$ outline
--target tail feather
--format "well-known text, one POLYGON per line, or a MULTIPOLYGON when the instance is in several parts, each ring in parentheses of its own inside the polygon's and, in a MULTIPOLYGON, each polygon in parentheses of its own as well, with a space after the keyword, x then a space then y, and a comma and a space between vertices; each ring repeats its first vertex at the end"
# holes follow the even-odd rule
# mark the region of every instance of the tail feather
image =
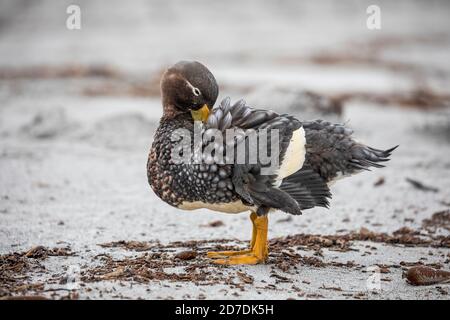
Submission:
POLYGON ((369 170, 373 167, 378 168, 384 167, 383 163, 389 160, 390 155, 398 146, 384 150, 373 148, 357 142, 352 137, 352 130, 347 128, 343 125, 335 124, 320 120, 308 121, 302 123, 305 131, 306 139, 306 152, 305 164, 309 164, 312 169, 316 172, 327 182, 331 182, 343 176, 348 176, 364 170, 369 170))
POLYGON ((389 157, 394 150, 398 147, 398 145, 390 149, 384 150, 377 149, 360 144, 358 144, 353 148, 352 155, 352 159, 349 161, 352 167, 361 170, 370 170, 370 167, 380 168, 386 167, 379 162, 385 162, 390 160, 389 157))

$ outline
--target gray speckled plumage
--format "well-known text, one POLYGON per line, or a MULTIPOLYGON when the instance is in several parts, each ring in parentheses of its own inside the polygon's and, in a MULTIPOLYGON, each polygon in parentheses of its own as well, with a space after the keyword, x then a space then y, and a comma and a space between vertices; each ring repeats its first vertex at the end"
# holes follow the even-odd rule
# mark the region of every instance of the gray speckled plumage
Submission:
MULTIPOLYGON (((327 184, 339 175, 349 175, 372 167, 382 167, 379 163, 385 161, 394 148, 384 151, 371 148, 356 142, 351 138, 352 130, 341 125, 319 120, 302 122, 287 114, 280 115, 272 111, 250 108, 242 99, 231 105, 229 98, 225 98, 221 103, 212 109, 203 129, 206 133, 213 128, 225 132, 228 128, 253 129, 278 129, 280 133, 280 164, 289 145, 292 132, 303 126, 306 140, 306 152, 304 165, 301 169, 283 180, 279 187, 275 186, 276 175, 260 175, 262 164, 228 164, 211 161, 200 164, 173 164, 170 157, 173 144, 169 137, 175 129, 184 128, 193 133, 194 125, 190 114, 185 113, 169 119, 163 118, 156 133, 150 154, 147 169, 150 184, 157 195, 170 204, 177 207, 184 202, 193 202, 198 201, 209 204, 222 204, 241 200, 244 204, 257 207, 257 214, 266 214, 270 208, 278 209, 293 214, 301 214, 301 210, 319 206, 328 207, 331 194, 327 184)), ((247 143, 245 135, 234 141, 236 148, 239 143, 247 143)))
POLYGON ((149 182, 156 194, 163 200, 173 206, 178 206, 184 201, 192 202, 195 201, 200 201, 208 203, 219 203, 235 201, 239 199, 238 195, 233 191, 233 186, 231 182, 232 167, 229 165, 214 164, 208 165, 204 163, 199 164, 191 163, 174 164, 171 158, 171 154, 174 144, 170 138, 173 131, 179 128, 186 128, 193 134, 194 126, 190 114, 182 114, 172 119, 162 119, 159 127, 156 132, 149 157, 147 168, 149 182))
MULTIPOLYGON (((200 164, 190 163, 174 164, 171 158, 171 153, 174 146, 171 136, 174 131, 179 128, 188 129, 193 135, 194 125, 190 114, 183 114, 169 119, 163 118, 155 134, 147 166, 149 182, 156 194, 167 203, 177 207, 184 202, 191 202, 198 201, 211 204, 229 203, 240 200, 246 205, 267 206, 273 207, 294 212, 299 209, 299 205, 281 190, 271 190, 278 197, 283 196, 287 199, 284 203, 270 198, 264 199, 265 192, 269 194, 276 177, 270 176, 259 175, 260 164, 242 165, 213 163, 204 163, 200 164), (245 188, 245 194, 239 181, 252 181, 245 188), (280 206, 281 203, 290 205, 291 207, 280 206)), ((299 128, 300 124, 298 120, 287 115, 279 115, 271 111, 253 109, 245 105, 244 101, 239 101, 231 106, 229 97, 212 110, 204 128, 205 133, 210 129, 218 129, 222 131, 232 127, 238 127, 242 129, 275 128, 281 129, 280 156, 282 162, 283 153, 288 146, 292 131, 299 128)), ((241 140, 237 139, 234 144, 245 143, 245 135, 241 140)))

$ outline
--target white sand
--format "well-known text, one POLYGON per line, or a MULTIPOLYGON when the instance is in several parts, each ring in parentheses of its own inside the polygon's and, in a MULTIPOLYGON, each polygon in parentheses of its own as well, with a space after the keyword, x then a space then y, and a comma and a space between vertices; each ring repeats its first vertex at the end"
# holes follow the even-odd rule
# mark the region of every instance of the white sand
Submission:
MULTIPOLYGON (((0 32, 0 67, 77 64, 86 65, 102 63, 110 65, 131 77, 149 77, 152 71, 181 59, 198 59, 209 65, 221 83, 232 87, 221 94, 241 98, 244 87, 273 83, 292 88, 309 89, 328 94, 357 91, 384 93, 413 90, 419 83, 450 95, 448 63, 450 40, 447 2, 424 9, 425 3, 402 2, 398 7, 383 1, 383 30, 369 32, 365 27, 365 4, 351 5, 346 8, 324 3, 317 7, 292 1, 283 8, 271 2, 254 10, 254 4, 227 5, 223 2, 211 5, 199 0, 192 5, 172 1, 138 2, 125 8, 120 0, 107 6, 100 2, 81 1, 83 23, 81 31, 69 31, 64 28, 65 8, 63 1, 41 1, 22 7, 10 3, 0 14, 5 24, 0 32), (368 46, 355 44, 396 37, 405 41, 384 47, 376 54, 389 62, 407 62, 423 69, 420 73, 388 70, 376 65, 315 65, 304 60, 290 65, 283 62, 286 57, 306 58, 311 53, 343 52, 367 55, 368 46), (420 36, 443 35, 445 40, 434 41, 416 40, 420 36), (441 69, 440 75, 429 71, 433 68, 441 69)), ((0 86, 0 253, 26 250, 35 245, 52 247, 68 245, 77 253, 76 257, 50 257, 45 263, 49 274, 34 275, 37 282, 70 266, 85 266, 96 254, 106 252, 120 256, 125 252, 101 248, 96 244, 120 240, 158 240, 163 242, 224 238, 244 240, 250 238, 250 225, 247 215, 224 215, 205 210, 185 212, 172 208, 158 199, 147 184, 146 169, 147 155, 161 111, 159 99, 118 96, 86 96, 81 93, 86 87, 97 86, 108 79, 2 79, 0 86), (215 220, 222 220, 225 225, 217 228, 199 227, 215 220)), ((416 229, 436 211, 446 209, 450 198, 450 155, 448 111, 430 112, 396 106, 354 101, 346 105, 342 119, 353 128, 358 139, 380 149, 400 145, 385 169, 361 174, 334 185, 331 210, 312 209, 286 223, 276 221, 287 216, 278 213, 271 216, 270 237, 301 233, 335 234, 340 230, 354 231, 364 227, 374 231, 390 233, 404 226, 416 229), (438 193, 426 193, 415 189, 405 181, 406 176, 440 188, 438 193), (429 132, 423 128, 437 124, 446 128, 429 132), (385 177, 384 186, 372 186, 381 177, 385 177)), ((367 299, 449 299, 435 287, 412 287, 401 278, 402 269, 391 269, 391 273, 382 276, 391 280, 381 282, 381 290, 374 293, 367 289, 368 272, 334 267, 318 268, 299 266, 299 274, 286 274, 294 283, 277 285, 277 290, 264 290, 262 280, 273 283, 268 265, 227 268, 231 277, 239 269, 254 276, 256 282, 243 292, 222 285, 198 287, 191 283, 155 282, 149 285, 111 282, 93 283, 79 289, 80 298, 110 297, 182 298, 189 293, 195 299, 201 292, 208 298, 237 298, 231 294, 238 291, 240 298, 298 298, 291 288, 294 284, 307 294, 318 294, 328 298, 344 299, 361 292, 367 299), (343 291, 326 290, 320 287, 340 287, 343 291)), ((440 263, 450 269, 448 248, 411 248, 362 242, 353 244, 360 251, 341 253, 324 250, 324 261, 351 261, 367 267, 377 264, 398 264, 402 261, 411 262, 440 263), (363 255, 365 245, 378 247, 371 255, 363 255)))

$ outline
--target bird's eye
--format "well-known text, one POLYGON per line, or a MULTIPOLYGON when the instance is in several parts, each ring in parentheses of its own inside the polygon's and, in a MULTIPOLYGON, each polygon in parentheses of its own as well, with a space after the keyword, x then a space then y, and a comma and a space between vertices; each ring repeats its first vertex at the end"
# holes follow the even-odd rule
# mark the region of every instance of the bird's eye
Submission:
POLYGON ((199 96, 201 93, 199 89, 194 87, 193 89, 193 93, 195 96, 199 96))

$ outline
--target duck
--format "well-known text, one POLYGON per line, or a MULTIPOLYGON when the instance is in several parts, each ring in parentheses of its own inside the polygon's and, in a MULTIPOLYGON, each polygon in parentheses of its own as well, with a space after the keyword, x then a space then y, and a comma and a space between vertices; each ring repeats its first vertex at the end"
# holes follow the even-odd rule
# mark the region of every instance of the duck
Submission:
POLYGON ((301 120, 294 116, 247 105, 243 98, 234 102, 228 97, 216 104, 219 93, 219 87, 213 73, 199 61, 179 61, 163 73, 160 83, 163 113, 154 135, 147 162, 147 177, 152 190, 161 200, 174 207, 183 210, 209 209, 218 212, 234 214, 248 212, 252 226, 252 235, 249 247, 243 250, 206 252, 213 263, 223 265, 253 265, 267 262, 269 256, 268 239, 269 213, 279 210, 288 214, 299 215, 305 210, 317 207, 329 208, 331 196, 330 185, 339 179, 375 168, 384 168, 383 162, 388 161, 391 154, 398 146, 384 150, 370 147, 353 139, 353 130, 343 125, 321 120, 301 120))

